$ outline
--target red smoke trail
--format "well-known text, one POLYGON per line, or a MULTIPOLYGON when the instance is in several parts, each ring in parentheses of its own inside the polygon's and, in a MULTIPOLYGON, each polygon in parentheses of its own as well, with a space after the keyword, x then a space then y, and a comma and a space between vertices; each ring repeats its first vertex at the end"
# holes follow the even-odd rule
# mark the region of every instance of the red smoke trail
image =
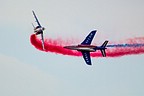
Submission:
MULTIPOLYGON (((45 50, 44 51, 47 52, 51 52, 59 54, 67 55, 76 56, 82 56, 81 52, 76 51, 74 50, 70 50, 63 48, 63 45, 67 43, 61 40, 58 40, 46 39, 44 43, 45 47, 45 50)), ((144 46, 140 46, 138 47, 116 47, 108 48, 106 49, 107 57, 115 57, 127 55, 136 54, 143 54, 144 52, 144 46)), ((32 34, 30 38, 30 40, 33 46, 38 49, 42 51, 43 52, 41 40, 34 34, 32 34)), ((125 41, 125 44, 137 44, 139 43, 144 44, 144 37, 140 37, 142 38, 137 38, 129 39, 125 41)), ((94 57, 100 57, 102 56, 100 51, 95 51, 97 52, 91 52, 91 56, 94 57)))
MULTIPOLYGON (((60 40, 58 40, 46 39, 44 43, 45 47, 45 50, 44 51, 47 52, 51 52, 65 55, 80 56, 81 56, 81 53, 76 51, 70 50, 63 48, 62 43, 64 42, 60 40)), ((37 37, 35 34, 32 34, 30 38, 32 45, 36 46, 34 47, 36 48, 42 51, 43 51, 42 47, 42 44, 40 39, 38 38, 37 37)))

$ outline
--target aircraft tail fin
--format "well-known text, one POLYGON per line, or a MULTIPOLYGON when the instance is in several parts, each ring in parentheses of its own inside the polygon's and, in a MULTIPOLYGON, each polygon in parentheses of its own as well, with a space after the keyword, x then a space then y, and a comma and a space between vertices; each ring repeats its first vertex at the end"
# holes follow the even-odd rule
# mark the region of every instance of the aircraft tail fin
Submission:
POLYGON ((103 57, 106 57, 106 51, 105 53, 106 46, 108 42, 107 39, 101 46, 100 52, 101 51, 103 57))
POLYGON ((33 23, 31 23, 34 29, 35 29, 35 27, 33 23))

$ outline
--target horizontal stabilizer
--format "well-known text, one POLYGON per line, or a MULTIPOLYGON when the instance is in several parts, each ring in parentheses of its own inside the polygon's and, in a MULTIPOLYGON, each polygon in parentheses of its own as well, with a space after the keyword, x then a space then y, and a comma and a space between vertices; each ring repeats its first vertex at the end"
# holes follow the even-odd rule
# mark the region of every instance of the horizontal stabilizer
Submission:
POLYGON ((106 57, 106 54, 105 49, 103 50, 101 50, 102 56, 105 57, 106 57))
POLYGON ((101 47, 106 47, 106 46, 108 42, 107 39, 102 45, 101 47))

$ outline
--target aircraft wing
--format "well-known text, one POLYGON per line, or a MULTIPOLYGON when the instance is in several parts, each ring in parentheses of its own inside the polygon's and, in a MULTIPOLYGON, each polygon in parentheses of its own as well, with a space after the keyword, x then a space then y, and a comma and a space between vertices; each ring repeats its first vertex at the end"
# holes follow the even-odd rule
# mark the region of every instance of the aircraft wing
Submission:
POLYGON ((93 65, 91 63, 90 52, 84 51, 82 51, 82 54, 85 61, 88 65, 93 65))
POLYGON ((44 42, 43 31, 41 34, 42 46, 43 50, 45 50, 44 46, 44 42))
POLYGON ((93 30, 95 31, 91 31, 91 32, 85 39, 81 44, 84 45, 90 45, 92 41, 97 30, 93 30))
POLYGON ((39 27, 41 27, 40 22, 39 22, 37 17, 36 16, 35 12, 33 11, 32 10, 35 20, 36 18, 36 21, 39 27))

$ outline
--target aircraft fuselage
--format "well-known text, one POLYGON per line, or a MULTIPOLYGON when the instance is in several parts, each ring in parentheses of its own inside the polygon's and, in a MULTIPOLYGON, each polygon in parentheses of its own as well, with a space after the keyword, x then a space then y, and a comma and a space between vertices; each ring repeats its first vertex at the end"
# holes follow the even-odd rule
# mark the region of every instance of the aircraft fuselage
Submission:
POLYGON ((38 27, 34 28, 34 31, 36 35, 40 34, 46 29, 43 27, 36 26, 38 27))
POLYGON ((73 46, 67 46, 63 47, 65 48, 73 50, 82 51, 95 52, 97 50, 93 49, 97 46, 89 45, 75 45, 73 46))
POLYGON ((65 46, 64 48, 73 50, 82 51, 95 52, 97 50, 102 50, 107 48, 98 46, 91 45, 75 45, 71 46, 65 46))

